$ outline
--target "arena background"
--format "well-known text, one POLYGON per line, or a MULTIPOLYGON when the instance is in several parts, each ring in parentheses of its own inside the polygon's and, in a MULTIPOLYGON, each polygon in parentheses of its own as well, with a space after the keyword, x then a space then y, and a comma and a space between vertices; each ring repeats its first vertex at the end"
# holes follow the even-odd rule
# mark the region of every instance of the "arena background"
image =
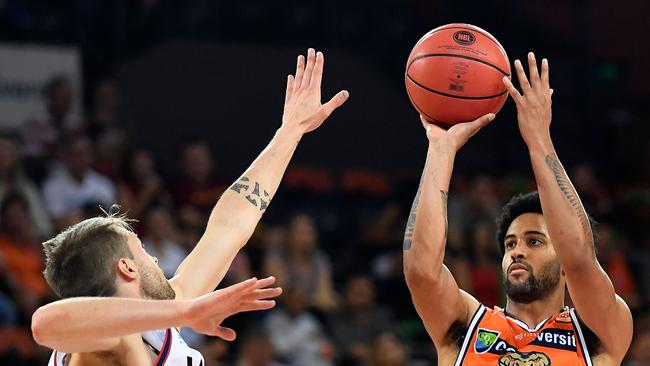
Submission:
MULTIPOLYGON (((28 323, 35 308, 54 299, 37 275, 42 271, 39 243, 73 220, 96 214, 98 205, 117 200, 140 222, 136 227, 148 248, 170 268, 192 247, 211 204, 260 152, 280 124, 286 75, 294 71, 295 56, 312 46, 325 52, 324 100, 345 87, 351 99, 319 129, 303 138, 277 195, 252 240, 235 261, 226 284, 254 275, 283 275, 288 290, 274 312, 236 317, 229 323, 241 333, 235 343, 189 336, 189 341, 204 353, 208 365, 290 364, 295 359, 311 365, 435 365, 435 351, 411 305, 401 270, 401 236, 425 158, 426 138, 403 87, 404 66, 411 47, 428 30, 450 22, 467 22, 488 30, 502 43, 512 61, 530 51, 549 59, 554 92, 552 134, 555 146, 588 210, 599 222, 599 260, 635 313, 635 337, 626 365, 650 364, 650 106, 649 2, 639 0, 461 1, 222 1, 190 0, 40 1, 4 0, 0 2, 0 192, 0 365, 44 365, 50 354, 32 342, 28 323), (95 159, 78 159, 109 179, 101 184, 110 197, 79 197, 75 211, 58 211, 50 174, 76 155, 95 159), (277 267, 300 267, 291 258, 301 258, 313 268, 305 273, 268 273, 277 267), (286 307, 296 316, 282 324, 286 307)), ((450 192, 450 233, 447 262, 461 286, 489 305, 502 305, 499 259, 494 240, 494 219, 503 203, 514 194, 535 189, 528 154, 517 130, 514 103, 509 100, 494 122, 472 139, 459 153, 450 192)))

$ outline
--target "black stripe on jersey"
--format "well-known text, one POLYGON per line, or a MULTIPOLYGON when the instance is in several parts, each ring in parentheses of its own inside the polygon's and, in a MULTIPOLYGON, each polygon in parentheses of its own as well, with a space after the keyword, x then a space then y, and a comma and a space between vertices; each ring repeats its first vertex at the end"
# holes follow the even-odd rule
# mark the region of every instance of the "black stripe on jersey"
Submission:
POLYGON ((473 316, 468 328, 469 328, 466 334, 464 344, 463 342, 463 347, 459 350, 459 354, 455 363, 456 366, 463 364, 466 354, 471 346, 470 343, 473 337, 474 333, 481 322, 484 316, 487 312, 487 308, 480 303, 478 308, 473 316))

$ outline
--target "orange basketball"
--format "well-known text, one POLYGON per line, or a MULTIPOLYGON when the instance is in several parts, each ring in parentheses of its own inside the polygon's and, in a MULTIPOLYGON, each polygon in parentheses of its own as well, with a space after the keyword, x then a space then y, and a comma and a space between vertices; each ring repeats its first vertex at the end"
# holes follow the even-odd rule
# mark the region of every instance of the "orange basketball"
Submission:
POLYGON ((460 122, 471 121, 485 114, 499 112, 508 95, 501 79, 505 76, 510 77, 511 71, 507 54, 499 42, 485 30, 472 25, 455 23, 439 27, 425 34, 415 45, 408 58, 405 75, 406 90, 412 103, 419 113, 432 122, 445 127, 449 127, 460 122))

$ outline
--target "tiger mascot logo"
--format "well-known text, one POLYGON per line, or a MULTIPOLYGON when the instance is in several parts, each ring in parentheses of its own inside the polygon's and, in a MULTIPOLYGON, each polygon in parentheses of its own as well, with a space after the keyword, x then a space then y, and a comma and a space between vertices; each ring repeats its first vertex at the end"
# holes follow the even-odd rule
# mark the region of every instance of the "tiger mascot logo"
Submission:
POLYGON ((530 352, 526 353, 509 353, 503 356, 499 360, 499 366, 550 366, 551 362, 548 356, 543 353, 539 352, 530 352))

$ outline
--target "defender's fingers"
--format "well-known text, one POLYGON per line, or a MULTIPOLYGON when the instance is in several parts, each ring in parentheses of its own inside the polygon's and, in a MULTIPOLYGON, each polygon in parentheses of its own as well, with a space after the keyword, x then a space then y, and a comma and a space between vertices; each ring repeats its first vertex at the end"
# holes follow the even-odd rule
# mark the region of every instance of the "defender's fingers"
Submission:
POLYGON ((293 87, 294 79, 293 75, 288 75, 287 79, 287 83, 285 95, 285 105, 291 98, 293 94, 293 90, 294 86, 293 87))
POLYGON ((516 104, 520 104, 522 102, 523 98, 522 96, 516 88, 512 83, 510 79, 506 77, 503 77, 502 80, 508 92, 515 102, 516 104))
POLYGON ((529 52, 528 55, 528 62, 530 78, 530 82, 533 88, 538 89, 541 85, 541 83, 537 65, 535 56, 533 52, 529 52))
POLYGON ((314 68, 316 56, 315 55, 315 51, 313 48, 309 48, 308 51, 307 57, 307 61, 302 81, 300 86, 301 88, 308 87, 311 80, 312 74, 314 68))
POLYGON ((294 86, 294 91, 298 89, 301 85, 305 69, 305 60, 303 55, 299 55, 297 59, 296 71, 295 75, 294 86))
POLYGON ((549 73, 549 66, 548 61, 545 57, 542 61, 541 68, 541 78, 542 86, 545 90, 550 88, 549 73))
POLYGON ((521 61, 517 59, 514 63, 515 68, 519 83, 523 93, 525 96, 531 89, 531 87, 529 82, 525 74, 521 61))
POLYGON ((323 72, 324 66, 324 54, 320 51, 316 53, 316 59, 314 68, 312 74, 310 85, 311 88, 319 89, 320 90, 323 72))

